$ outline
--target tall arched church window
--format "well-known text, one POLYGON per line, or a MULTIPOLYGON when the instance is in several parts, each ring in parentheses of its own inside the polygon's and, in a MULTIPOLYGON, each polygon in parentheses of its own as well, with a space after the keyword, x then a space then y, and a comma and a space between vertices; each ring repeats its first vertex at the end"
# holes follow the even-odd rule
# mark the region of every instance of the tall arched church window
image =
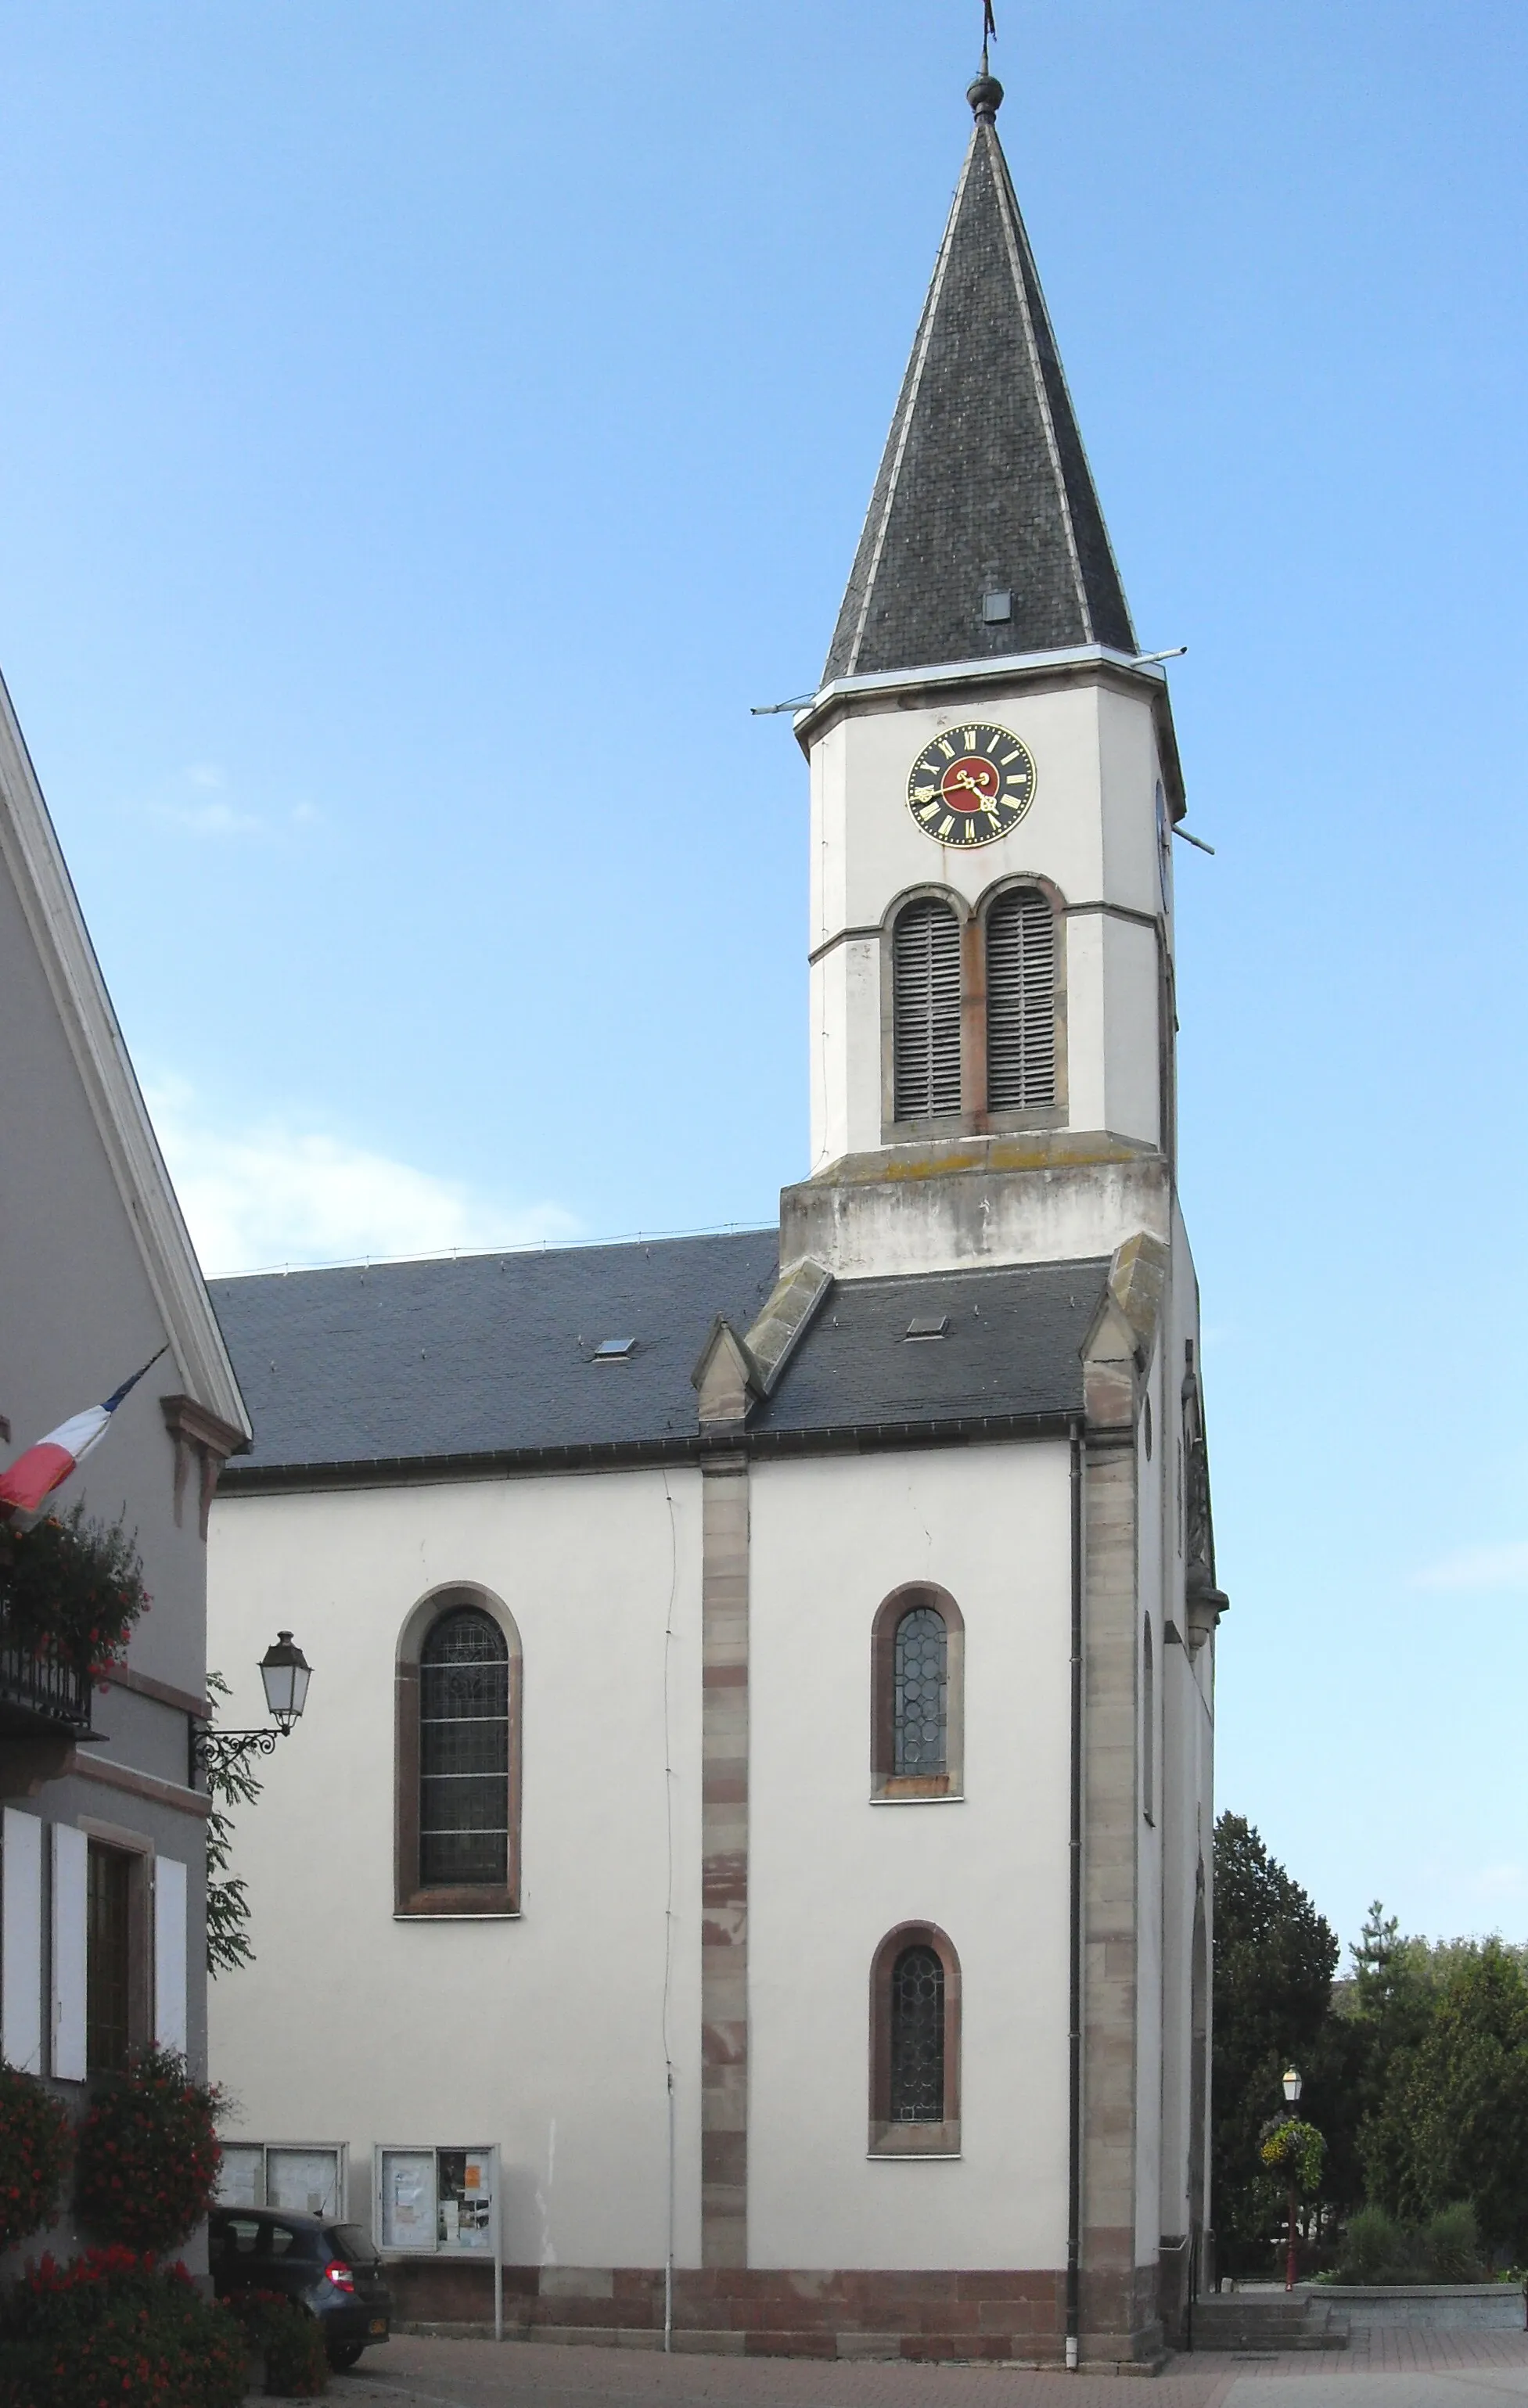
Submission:
POLYGON ((508 1653, 502 1635, 486 1613, 472 1607, 446 1612, 433 1627, 422 1651, 420 1686, 420 1869, 422 1884, 504 1884, 507 1871, 509 1826, 509 1734, 508 1653))
POLYGON ((396 1906, 402 1914, 514 1913, 518 1911, 521 1670, 518 1637, 509 1614, 481 1590, 427 1598, 409 1619, 399 1649, 397 1685, 396 1906))
POLYGON ((897 915, 892 939, 894 1111, 897 1121, 959 1116, 961 1107, 961 948, 959 922, 953 908, 937 898, 924 896, 909 901, 897 915))
POLYGON ((951 2155, 959 2152, 960 1971, 954 1949, 945 1934, 931 1925, 907 1924, 888 1933, 877 1950, 872 1971, 871 2093, 870 2146, 875 2155, 951 2155))
POLYGON ((987 1048, 987 1101, 988 1111, 1030 1110, 1049 1106, 1056 1101, 1055 919, 1049 900, 1037 887, 1013 887, 997 896, 986 917, 987 1048))
POLYGON ((944 1617, 933 1605, 918 1604, 904 1612, 897 1624, 894 1643, 893 1771, 899 1776, 945 1774, 947 1710, 946 1632, 944 1617))
POLYGON ((936 1951, 924 1942, 901 1949, 891 1969, 889 2010, 889 2121, 901 2125, 932 2124, 944 2121, 944 1971, 936 1951))
POLYGON ((914 1583, 892 1592, 876 1612, 872 1629, 872 1796, 882 1803, 958 1798, 962 1794, 963 1684, 963 1619, 950 1594, 930 1583, 914 1583))

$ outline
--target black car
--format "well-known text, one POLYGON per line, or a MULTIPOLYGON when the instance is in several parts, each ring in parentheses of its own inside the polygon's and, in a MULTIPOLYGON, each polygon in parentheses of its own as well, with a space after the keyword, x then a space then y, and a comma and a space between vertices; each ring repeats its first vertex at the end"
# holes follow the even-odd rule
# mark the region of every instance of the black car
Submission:
POLYGON ((308 2310, 319 2320, 331 2365, 339 2370, 354 2365, 365 2347, 388 2339, 393 2304, 380 2258, 368 2236, 359 2227, 293 2210, 213 2208, 209 2226, 209 2264, 217 2297, 231 2298, 252 2289, 280 2293, 308 2310))

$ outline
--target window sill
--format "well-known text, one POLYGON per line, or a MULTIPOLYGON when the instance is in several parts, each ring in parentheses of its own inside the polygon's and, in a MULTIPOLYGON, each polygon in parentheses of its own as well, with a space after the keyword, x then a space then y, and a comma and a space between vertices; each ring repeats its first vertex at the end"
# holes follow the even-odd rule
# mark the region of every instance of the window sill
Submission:
POLYGON ((872 1791, 869 1801, 872 1806, 920 1806, 966 1802, 963 1790, 904 1788, 898 1787, 872 1791))
POLYGON ((405 1924, 426 1922, 457 1922, 477 1923, 523 1920, 522 1912, 519 1908, 496 1908, 473 1911, 450 1909, 418 1908, 400 1908, 395 1910, 392 1916, 394 1921, 405 1924))
POLYGON ((953 2119, 939 2124, 909 2125, 873 2123, 871 2128, 866 2157, 881 2161, 950 2161, 961 2157, 959 2121, 953 2119))
POLYGON ((394 1920, 474 1920, 518 1918, 520 1911, 516 1891, 507 1885, 447 1885, 415 1889, 396 1897, 394 1920))
POLYGON ((866 2153, 868 2162, 923 2164, 959 2162, 962 2160, 962 2152, 959 2150, 914 2150, 899 2152, 871 2148, 866 2153))

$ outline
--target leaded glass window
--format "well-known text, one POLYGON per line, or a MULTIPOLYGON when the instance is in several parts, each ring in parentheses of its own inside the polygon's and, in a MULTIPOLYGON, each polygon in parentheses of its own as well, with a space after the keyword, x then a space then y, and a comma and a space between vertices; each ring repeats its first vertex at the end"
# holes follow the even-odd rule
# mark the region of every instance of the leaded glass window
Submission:
POLYGON ((896 1775, 934 1776, 946 1772, 947 1673, 947 1635, 944 1616, 932 1606, 917 1606, 901 1616, 895 1630, 893 1679, 893 1771, 896 1775))
POLYGON ((509 1658, 505 1639, 490 1616, 476 1607, 450 1611, 432 1627, 422 1653, 420 1674, 420 1875, 423 1885, 504 1884, 508 1879, 509 1800, 509 1658))
POLYGON ((893 1964, 890 1985, 889 2074, 889 2120, 894 2124, 936 2124, 944 2121, 944 1971, 940 1956, 931 1946, 921 1943, 903 1948, 893 1964))

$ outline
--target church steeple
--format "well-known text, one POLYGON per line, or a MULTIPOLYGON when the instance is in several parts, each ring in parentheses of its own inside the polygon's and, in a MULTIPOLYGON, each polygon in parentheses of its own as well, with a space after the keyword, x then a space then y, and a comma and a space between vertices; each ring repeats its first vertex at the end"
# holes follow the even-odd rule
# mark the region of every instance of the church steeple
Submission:
POLYGON ((995 122, 1003 93, 985 66, 968 93, 976 119, 822 681, 1096 644, 1133 653, 1134 634, 995 122))

